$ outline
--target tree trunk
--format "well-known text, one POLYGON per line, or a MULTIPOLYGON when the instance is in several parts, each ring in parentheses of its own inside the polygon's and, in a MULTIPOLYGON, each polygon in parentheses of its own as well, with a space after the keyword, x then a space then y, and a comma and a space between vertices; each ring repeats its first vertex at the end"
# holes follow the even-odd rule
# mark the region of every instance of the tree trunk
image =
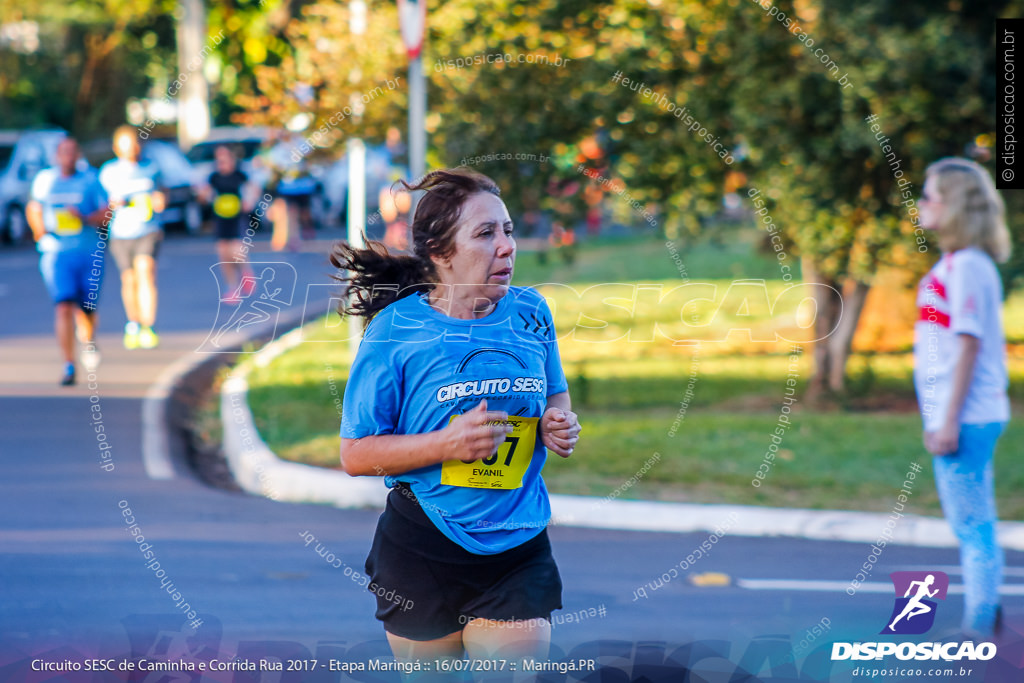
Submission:
POLYGON ((809 382, 805 400, 809 403, 820 401, 824 395, 841 394, 845 389, 846 368, 854 335, 871 285, 854 279, 851 292, 845 297, 841 296, 838 280, 822 275, 811 260, 805 257, 801 260, 805 283, 830 286, 835 292, 819 287, 815 288, 816 317, 814 327, 816 340, 813 348, 814 374, 809 382))
POLYGON ((82 136, 92 132, 97 117, 96 110, 99 103, 99 90, 101 86, 110 87, 112 79, 111 55, 119 43, 121 34, 124 30, 124 26, 119 24, 105 39, 93 34, 87 34, 84 38, 83 48, 84 54, 84 62, 78 90, 75 96, 75 114, 73 122, 73 135, 82 136))
POLYGON ((854 335, 870 288, 870 284, 855 280, 852 290, 844 299, 841 316, 836 331, 827 339, 820 343, 828 346, 828 387, 832 392, 841 393, 845 388, 846 367, 850 352, 854 335))
MULTIPOLYGON (((819 401, 826 392, 828 384, 830 361, 828 339, 829 333, 836 327, 836 317, 842 315, 841 300, 835 293, 823 287, 814 287, 815 312, 814 331, 814 343, 813 349, 814 369, 813 374, 808 384, 805 399, 809 404, 819 401)), ((804 257, 801 264, 804 280, 806 284, 822 285, 838 290, 835 281, 822 275, 809 258, 804 257)))

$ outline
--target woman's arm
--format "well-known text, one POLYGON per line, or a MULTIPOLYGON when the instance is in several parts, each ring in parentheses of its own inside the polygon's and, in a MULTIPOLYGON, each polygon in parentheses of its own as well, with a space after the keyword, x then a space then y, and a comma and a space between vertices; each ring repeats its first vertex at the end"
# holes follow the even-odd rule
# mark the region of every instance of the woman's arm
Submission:
POLYGON ((446 453, 450 452, 445 447, 443 430, 421 434, 368 436, 358 439, 342 439, 340 453, 342 470, 352 476, 375 476, 396 475, 443 461, 446 453))
POLYGON ((486 400, 482 400, 475 408, 460 416, 443 429, 420 434, 386 435, 369 436, 357 439, 342 438, 340 451, 341 469, 352 476, 394 476, 416 469, 455 459, 470 461, 491 456, 513 429, 507 423, 507 412, 487 411, 486 400))
POLYGON ((953 374, 952 390, 943 425, 938 431, 931 433, 925 432, 925 447, 935 455, 944 455, 955 452, 958 447, 960 423, 959 419, 973 376, 974 368, 981 344, 980 338, 969 334, 962 333, 957 335, 959 343, 959 351, 953 374))
POLYGON ((573 451, 581 431, 577 416, 571 409, 571 400, 568 390, 549 396, 545 411, 540 421, 541 438, 545 446, 562 457, 569 457, 573 451))

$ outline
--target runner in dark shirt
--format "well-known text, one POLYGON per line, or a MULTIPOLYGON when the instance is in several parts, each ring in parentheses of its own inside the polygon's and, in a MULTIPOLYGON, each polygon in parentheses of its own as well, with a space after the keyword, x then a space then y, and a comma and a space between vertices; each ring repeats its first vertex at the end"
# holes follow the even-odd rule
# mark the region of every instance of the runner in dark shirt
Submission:
POLYGON ((241 238, 245 220, 251 209, 249 185, 247 176, 237 168, 237 160, 233 152, 226 146, 218 146, 215 151, 216 171, 210 175, 207 186, 201 189, 202 201, 212 204, 219 262, 225 281, 225 296, 220 300, 227 304, 236 304, 244 297, 251 293, 254 282, 251 269, 248 264, 247 249, 241 238))

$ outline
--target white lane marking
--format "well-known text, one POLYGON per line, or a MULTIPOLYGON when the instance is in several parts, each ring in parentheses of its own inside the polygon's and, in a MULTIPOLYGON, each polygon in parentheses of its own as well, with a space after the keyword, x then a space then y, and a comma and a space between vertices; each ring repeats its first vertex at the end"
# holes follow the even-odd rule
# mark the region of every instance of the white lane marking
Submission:
MULTIPOLYGON (((750 590, 774 590, 820 592, 839 592, 844 591, 850 586, 850 582, 836 581, 780 579, 738 579, 736 583, 739 587, 750 590)), ((894 588, 890 582, 862 582, 856 590, 860 592, 892 594, 894 588)), ((1024 585, 1018 584, 1000 586, 1000 595, 1017 596, 1024 596, 1024 585)), ((956 594, 961 594, 965 591, 963 585, 950 585, 947 593, 956 594)))
MULTIPOLYGON (((899 570, 907 570, 920 571, 937 570, 952 575, 963 575, 962 568, 958 565, 903 565, 898 567, 899 570)), ((1024 567, 1004 567, 1003 572, 1004 577, 1012 576, 1015 577, 1024 577, 1024 567)))

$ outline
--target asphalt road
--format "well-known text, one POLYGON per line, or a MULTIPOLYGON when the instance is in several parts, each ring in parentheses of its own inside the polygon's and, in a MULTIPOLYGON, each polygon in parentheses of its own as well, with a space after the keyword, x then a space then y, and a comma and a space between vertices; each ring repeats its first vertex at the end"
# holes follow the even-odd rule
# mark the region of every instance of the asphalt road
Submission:
MULTIPOLYGON (((177 463, 177 475, 164 481, 148 478, 142 459, 142 407, 145 394, 165 367, 202 349, 212 327, 219 324, 212 241, 197 239, 168 239, 159 262, 161 348, 125 352, 119 344, 123 317, 112 264, 102 289, 99 344, 105 358, 91 390, 84 375, 76 388, 57 387, 61 366, 52 334, 52 313, 31 250, 0 250, 0 458, 0 681, 185 680, 398 680, 396 674, 333 672, 321 665, 332 661, 367 662, 388 654, 370 593, 303 543, 307 531, 345 563, 360 572, 379 512, 287 504, 208 487, 177 463), (231 660, 236 654, 240 661, 317 659, 315 672, 130 672, 108 673, 33 671, 33 666, 99 656, 125 661, 231 660), (97 441, 96 425, 101 422, 109 449, 97 441), (135 542, 133 532, 145 536, 146 548, 135 542), (202 624, 187 625, 190 609, 202 624)), ((707 534, 663 534, 554 527, 549 530, 565 586, 562 621, 554 627, 554 662, 565 655, 600 658, 604 674, 552 675, 542 680, 744 680, 743 670, 770 680, 862 681, 850 672, 859 662, 828 662, 831 641, 877 641, 893 605, 893 592, 843 592, 870 550, 862 544, 727 535, 692 569, 656 588, 659 577, 707 539, 707 534), (674 662, 690 662, 688 679, 674 662)), ((294 293, 285 309, 309 305, 309 317, 325 310, 329 268, 324 239, 295 254, 272 254, 259 242, 252 260, 273 262, 279 284, 296 274, 294 293)), ((960 584, 955 550, 889 546, 880 557, 871 579, 885 583, 891 570, 946 568, 953 586, 960 584)), ((958 681, 1022 681, 1024 641, 1015 633, 990 663, 968 663, 974 673, 947 679, 958 681)), ((1008 552, 1006 609, 1010 626, 1024 632, 1024 553, 1008 552)), ((928 639, 954 633, 962 612, 961 597, 954 594, 941 605, 928 639)), ((876 680, 918 680, 916 675, 894 675, 876 680)))

